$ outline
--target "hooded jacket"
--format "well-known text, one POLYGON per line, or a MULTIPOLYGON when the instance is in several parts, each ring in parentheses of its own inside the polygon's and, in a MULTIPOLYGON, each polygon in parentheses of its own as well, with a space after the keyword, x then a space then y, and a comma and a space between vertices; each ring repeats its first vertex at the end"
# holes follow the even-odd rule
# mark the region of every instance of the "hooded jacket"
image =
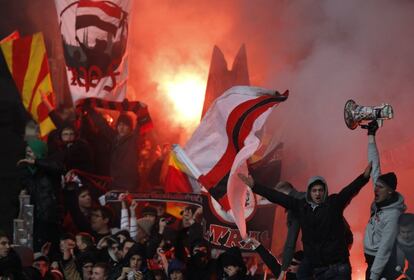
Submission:
POLYGON ((142 266, 137 269, 143 274, 144 278, 144 280, 150 280, 154 279, 154 277, 151 270, 148 269, 146 259, 147 261, 145 249, 142 244, 135 243, 128 251, 124 258, 113 268, 111 270, 110 274, 108 278, 110 280, 116 280, 122 273, 123 266, 124 267, 129 267, 131 258, 135 255, 139 255, 142 259, 142 264, 140 265, 142 266))
POLYGON ((322 267, 338 263, 345 263, 349 262, 349 255, 347 237, 343 214, 343 211, 353 198, 369 180, 362 174, 337 194, 328 195, 328 188, 325 179, 319 176, 313 177, 309 180, 306 197, 301 199, 288 196, 273 189, 256 184, 252 188, 253 192, 265 197, 271 202, 279 204, 285 208, 291 210, 298 220, 302 231, 302 239, 305 257, 309 260, 313 268, 322 267), (323 202, 319 204, 313 203, 310 199, 310 188, 316 180, 323 181, 325 188, 325 192, 323 202))
MULTIPOLYGON (((372 202, 370 210, 371 215, 365 230, 364 243, 364 250, 365 254, 376 257, 371 268, 370 279, 379 279, 386 265, 390 258, 398 232, 398 218, 406 209, 403 196, 397 192, 395 192, 396 200, 391 203, 384 206, 380 207, 374 202, 372 202)), ((374 185, 381 173, 379 155, 375 142, 368 145, 368 160, 372 162, 372 170, 371 175, 373 179, 374 185)))

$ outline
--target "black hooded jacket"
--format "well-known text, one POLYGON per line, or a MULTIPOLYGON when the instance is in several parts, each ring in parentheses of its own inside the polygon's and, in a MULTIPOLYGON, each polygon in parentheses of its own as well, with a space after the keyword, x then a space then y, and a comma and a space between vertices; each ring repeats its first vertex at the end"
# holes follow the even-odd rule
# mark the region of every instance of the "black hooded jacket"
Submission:
POLYGON ((1 280, 4 276, 5 278, 10 277, 11 279, 22 280, 26 279, 23 274, 22 269, 22 265, 21 261, 19 257, 15 251, 11 249, 7 256, 2 258, 0 258, 0 278, 1 280))
POLYGON ((116 280, 122 273, 122 272, 123 267, 129 267, 130 265, 130 259, 131 259, 133 255, 137 255, 141 256, 142 260, 142 264, 140 268, 138 270, 143 273, 144 280, 153 280, 154 278, 152 271, 148 269, 146 260, 145 248, 143 245, 135 243, 130 249, 129 249, 127 254, 125 256, 112 270, 108 278, 110 280, 116 280))
POLYGON ((338 193, 327 196, 327 187, 325 182, 326 191, 325 192, 326 196, 324 202, 317 204, 312 203, 306 198, 300 199, 294 198, 272 189, 256 184, 252 188, 253 192, 265 197, 271 202, 279 204, 285 208, 291 210, 298 219, 302 232, 302 239, 305 257, 309 260, 314 268, 327 266, 332 264, 349 262, 349 255, 347 238, 343 214, 343 211, 353 198, 369 180, 361 174, 352 182, 338 193))

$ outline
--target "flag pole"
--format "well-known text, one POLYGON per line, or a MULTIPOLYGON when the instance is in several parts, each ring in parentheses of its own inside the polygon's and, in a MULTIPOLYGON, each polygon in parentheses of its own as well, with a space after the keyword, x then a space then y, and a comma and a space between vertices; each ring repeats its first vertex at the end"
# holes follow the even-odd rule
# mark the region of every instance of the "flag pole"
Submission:
POLYGON ((201 171, 200 171, 186 154, 179 144, 173 144, 173 150, 177 157, 179 161, 183 163, 188 169, 188 171, 192 174, 190 175, 196 179, 197 179, 202 175, 201 171))

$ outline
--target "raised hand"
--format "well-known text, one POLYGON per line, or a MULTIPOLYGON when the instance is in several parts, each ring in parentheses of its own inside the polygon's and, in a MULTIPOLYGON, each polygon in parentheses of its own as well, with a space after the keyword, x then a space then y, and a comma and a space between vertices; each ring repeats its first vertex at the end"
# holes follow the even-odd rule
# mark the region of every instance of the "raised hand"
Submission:
POLYGON ((42 255, 47 256, 49 253, 51 245, 51 242, 47 242, 41 247, 41 251, 42 255))
POLYGON ((26 163, 31 165, 35 164, 35 160, 34 159, 24 158, 26 159, 22 159, 17 162, 17 166, 23 163, 26 163))
MULTIPOLYGON (((41 99, 42 103, 46 106, 49 112, 53 110, 54 110, 54 108, 52 104, 49 100, 48 95, 47 93, 41 90, 40 91, 41 99)), ((53 93, 48 93, 51 94, 53 93)))
POLYGON ((165 218, 161 218, 159 221, 159 233, 162 234, 163 234, 164 231, 167 225, 167 222, 165 218))
POLYGON ((253 237, 250 237, 245 240, 247 244, 251 244, 253 250, 254 250, 262 244, 259 241, 253 237))
POLYGON ((364 125, 360 126, 364 129, 367 129, 367 134, 370 135, 375 136, 376 133, 379 127, 378 122, 377 120, 374 120, 370 122, 366 125, 364 125))
POLYGON ((136 215, 136 209, 138 205, 138 204, 136 200, 132 200, 131 204, 130 205, 130 211, 131 217, 135 217, 136 215))

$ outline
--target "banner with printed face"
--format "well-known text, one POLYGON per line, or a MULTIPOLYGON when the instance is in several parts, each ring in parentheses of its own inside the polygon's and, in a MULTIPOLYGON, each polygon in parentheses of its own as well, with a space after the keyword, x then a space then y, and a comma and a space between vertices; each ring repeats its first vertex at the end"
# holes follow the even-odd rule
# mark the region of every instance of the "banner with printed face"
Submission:
POLYGON ((62 39, 69 87, 74 104, 81 99, 93 97, 113 101, 121 101, 125 98, 127 75, 127 59, 126 54, 128 31, 128 23, 132 0, 95 1, 89 0, 55 0, 62 39))

